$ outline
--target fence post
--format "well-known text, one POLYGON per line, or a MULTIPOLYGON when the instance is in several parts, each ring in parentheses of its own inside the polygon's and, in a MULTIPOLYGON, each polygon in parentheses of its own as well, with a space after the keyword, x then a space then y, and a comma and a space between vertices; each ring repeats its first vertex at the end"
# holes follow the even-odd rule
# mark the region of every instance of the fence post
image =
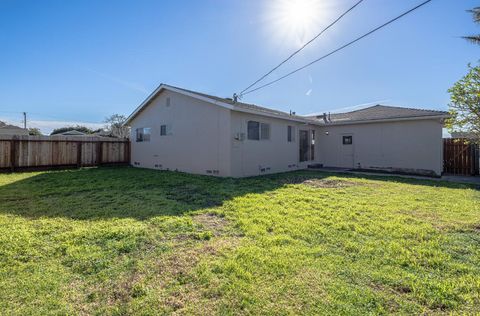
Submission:
POLYGON ((16 145, 17 141, 15 137, 14 136, 10 142, 10 157, 11 171, 13 172, 15 171, 15 167, 16 163, 15 164, 16 156, 16 145))
POLYGON ((124 143, 124 162, 128 164, 130 163, 130 143, 131 142, 127 141, 125 142, 124 143))
POLYGON ((77 166, 79 169, 82 165, 82 142, 77 142, 77 166))

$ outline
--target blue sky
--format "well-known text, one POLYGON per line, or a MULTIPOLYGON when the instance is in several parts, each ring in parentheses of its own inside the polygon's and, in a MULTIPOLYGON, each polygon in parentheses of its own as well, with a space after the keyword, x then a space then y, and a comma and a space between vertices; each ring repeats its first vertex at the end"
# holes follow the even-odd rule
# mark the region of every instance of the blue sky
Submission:
MULTIPOLYGON (((307 0, 316 2, 315 13, 305 28, 292 30, 289 19, 282 16, 286 0, 120 1, 47 1, 0 0, 0 119, 20 123, 22 111, 26 111, 31 122, 45 131, 62 124, 78 122, 99 122, 112 113, 129 114, 159 83, 166 83, 221 96, 228 97, 246 87, 351 6, 357 0, 307 0)), ((279 83, 246 96, 244 101, 302 114, 345 109, 361 104, 378 102, 404 106, 447 110, 449 97, 446 90, 466 72, 468 63, 478 63, 480 48, 463 40, 460 36, 480 32, 465 10, 479 5, 478 1, 434 0, 429 4, 370 37, 279 83)), ((421 2, 421 0, 365 0, 361 5, 286 65, 271 75, 273 79, 322 55, 421 2)))

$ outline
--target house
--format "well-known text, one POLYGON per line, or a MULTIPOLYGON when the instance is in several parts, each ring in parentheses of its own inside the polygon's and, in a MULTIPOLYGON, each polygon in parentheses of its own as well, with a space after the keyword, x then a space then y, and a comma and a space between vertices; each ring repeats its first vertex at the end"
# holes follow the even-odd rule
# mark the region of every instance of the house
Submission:
POLYGON ((14 125, 7 124, 3 122, 0 121, 0 135, 29 135, 29 134, 28 130, 14 125))
POLYGON ((302 169, 315 165, 330 167, 372 169, 432 175, 440 175, 442 171, 442 134, 443 120, 449 116, 447 112, 404 108, 380 105, 356 111, 329 115, 301 116, 254 105, 162 84, 130 115, 126 122, 131 128, 131 165, 140 167, 228 177, 243 177, 302 169))
POLYGON ((53 136, 91 136, 83 132, 76 130, 69 130, 64 132, 52 135, 53 136))
POLYGON ((472 140, 479 139, 479 135, 472 132, 452 131, 454 132, 451 132, 451 138, 461 138, 470 139, 472 140))

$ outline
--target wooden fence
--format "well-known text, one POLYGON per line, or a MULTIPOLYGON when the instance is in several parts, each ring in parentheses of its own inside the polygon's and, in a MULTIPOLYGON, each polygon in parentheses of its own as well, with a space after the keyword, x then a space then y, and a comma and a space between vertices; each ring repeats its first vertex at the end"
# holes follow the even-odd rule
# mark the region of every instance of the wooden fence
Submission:
POLYGON ((29 169, 42 169, 72 167, 93 166, 105 164, 128 164, 130 159, 130 144, 128 140, 121 140, 113 138, 73 136, 12 136, 0 135, 0 170, 5 171, 11 171, 29 169))
POLYGON ((470 142, 466 139, 458 138, 453 138, 451 139, 444 139, 443 153, 444 161, 444 173, 456 175, 479 175, 479 149, 478 145, 470 142))

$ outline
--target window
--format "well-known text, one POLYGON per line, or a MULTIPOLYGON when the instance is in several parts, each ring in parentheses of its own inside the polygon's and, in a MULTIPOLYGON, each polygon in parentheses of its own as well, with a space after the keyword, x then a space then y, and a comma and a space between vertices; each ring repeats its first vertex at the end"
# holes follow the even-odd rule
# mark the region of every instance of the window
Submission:
POLYGON ((160 125, 160 136, 167 136, 172 135, 172 129, 171 125, 163 124, 165 125, 160 125))
POLYGON ((288 126, 287 129, 287 141, 290 142, 294 142, 295 140, 295 130, 293 126, 288 126))
POLYGON ((137 128, 136 131, 136 142, 141 142, 150 141, 150 128, 137 128))
POLYGON ((248 130, 247 132, 249 141, 250 140, 259 140, 260 138, 260 123, 258 122, 252 121, 248 121, 247 126, 248 124, 248 130))
POLYGON ((248 121, 247 126, 247 138, 250 140, 266 140, 270 139, 270 125, 266 123, 262 123, 255 121, 248 121))
POLYGON ((260 125, 261 129, 260 137, 262 140, 266 140, 270 139, 270 125, 265 123, 261 123, 260 125))
POLYGON ((166 100, 166 107, 170 107, 171 103, 170 97, 167 97, 166 100))
POLYGON ((311 155, 311 159, 312 161, 315 160, 315 130, 312 130, 311 133, 311 149, 310 151, 311 155))
POLYGON ((343 136, 343 145, 351 145, 353 142, 352 136, 343 136))

